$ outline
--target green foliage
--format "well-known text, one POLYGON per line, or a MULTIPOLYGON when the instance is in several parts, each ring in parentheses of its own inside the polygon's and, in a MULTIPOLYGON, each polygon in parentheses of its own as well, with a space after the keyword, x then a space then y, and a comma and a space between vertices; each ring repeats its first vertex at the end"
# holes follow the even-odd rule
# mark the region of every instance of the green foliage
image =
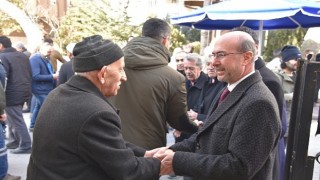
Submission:
POLYGON ((200 33, 201 31, 197 29, 192 28, 184 26, 179 27, 181 28, 181 32, 184 34, 185 34, 187 40, 190 42, 200 41, 201 33, 200 33))
POLYGON ((127 13, 128 2, 122 5, 118 10, 120 12, 118 16, 114 17, 107 13, 110 12, 110 6, 107 0, 101 0, 99 4, 95 1, 91 1, 84 0, 80 1, 77 1, 75 5, 69 9, 66 16, 61 19, 59 30, 59 37, 62 41, 62 46, 64 47, 70 42, 77 42, 81 41, 83 37, 92 36, 90 35, 98 34, 106 38, 111 39, 120 45, 124 45, 127 41, 130 36, 136 36, 139 34, 140 30, 139 26, 132 26, 128 25, 130 18, 127 13))
MULTIPOLYGON (((20 25, 13 19, 6 14, 4 12, 0 11, 0 34, 4 34, 8 35, 10 33, 14 31, 21 32, 22 32, 22 29, 20 25)), ((22 9, 23 9, 25 2, 24 0, 7 0, 12 3, 18 7, 22 9)))
POLYGON ((273 51, 277 49, 281 49, 283 46, 288 45, 294 45, 300 48, 303 42, 304 37, 307 31, 307 29, 299 28, 298 29, 288 30, 275 30, 269 31, 267 39, 267 45, 265 49, 264 48, 263 56, 264 60, 268 62, 269 61, 273 59, 273 51))
POLYGON ((185 37, 185 35, 180 32, 176 27, 173 27, 171 33, 171 41, 170 52, 173 52, 174 49, 178 47, 182 47, 184 45, 188 43, 188 42, 185 37))

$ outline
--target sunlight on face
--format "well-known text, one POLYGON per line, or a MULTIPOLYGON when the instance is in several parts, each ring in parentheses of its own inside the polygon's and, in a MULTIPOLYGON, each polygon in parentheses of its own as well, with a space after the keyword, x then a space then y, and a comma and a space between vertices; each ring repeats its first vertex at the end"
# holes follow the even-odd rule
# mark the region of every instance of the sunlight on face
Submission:
POLYGON ((126 81, 127 79, 124 69, 125 63, 124 64, 124 59, 122 56, 122 58, 107 66, 107 68, 105 72, 105 82, 103 85, 103 94, 107 97, 109 97, 117 95, 118 91, 120 88, 121 83, 126 81))

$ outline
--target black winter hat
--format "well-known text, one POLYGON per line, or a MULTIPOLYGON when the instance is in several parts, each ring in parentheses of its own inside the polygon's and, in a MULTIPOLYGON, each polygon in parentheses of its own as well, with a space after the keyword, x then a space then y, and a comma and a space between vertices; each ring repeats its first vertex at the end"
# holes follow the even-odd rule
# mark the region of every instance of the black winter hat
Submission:
POLYGON ((123 52, 119 46, 111 41, 112 40, 104 39, 99 35, 92 35, 94 36, 87 37, 83 39, 84 40, 76 44, 73 50, 74 59, 73 64, 73 68, 75 72, 86 72, 101 69, 103 66, 108 65, 118 60, 124 56, 123 52))
POLYGON ((290 60, 295 59, 301 58, 301 53, 297 47, 295 47, 297 46, 287 45, 283 47, 281 51, 282 62, 286 62, 290 60))

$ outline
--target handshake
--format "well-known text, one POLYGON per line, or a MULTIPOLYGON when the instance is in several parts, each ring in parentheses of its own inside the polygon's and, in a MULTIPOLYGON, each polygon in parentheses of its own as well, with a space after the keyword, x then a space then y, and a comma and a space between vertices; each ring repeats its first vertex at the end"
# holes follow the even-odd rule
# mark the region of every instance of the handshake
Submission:
POLYGON ((173 167, 172 163, 173 157, 175 153, 170 149, 167 147, 160 147, 162 148, 158 148, 148 151, 147 150, 144 156, 145 157, 151 157, 159 159, 161 161, 160 174, 161 175, 165 175, 174 173, 173 171, 173 167))

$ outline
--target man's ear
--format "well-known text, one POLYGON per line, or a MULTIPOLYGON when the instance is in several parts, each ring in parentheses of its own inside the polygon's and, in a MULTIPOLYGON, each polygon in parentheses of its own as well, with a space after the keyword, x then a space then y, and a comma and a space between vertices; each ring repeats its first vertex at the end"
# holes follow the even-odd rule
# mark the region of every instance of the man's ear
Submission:
POLYGON ((103 66, 98 73, 98 78, 102 85, 103 84, 105 83, 105 79, 107 68, 107 66, 103 66))
POLYGON ((254 60, 251 60, 255 57, 253 57, 253 53, 250 51, 244 53, 244 58, 243 65, 246 65, 250 62, 254 60))

